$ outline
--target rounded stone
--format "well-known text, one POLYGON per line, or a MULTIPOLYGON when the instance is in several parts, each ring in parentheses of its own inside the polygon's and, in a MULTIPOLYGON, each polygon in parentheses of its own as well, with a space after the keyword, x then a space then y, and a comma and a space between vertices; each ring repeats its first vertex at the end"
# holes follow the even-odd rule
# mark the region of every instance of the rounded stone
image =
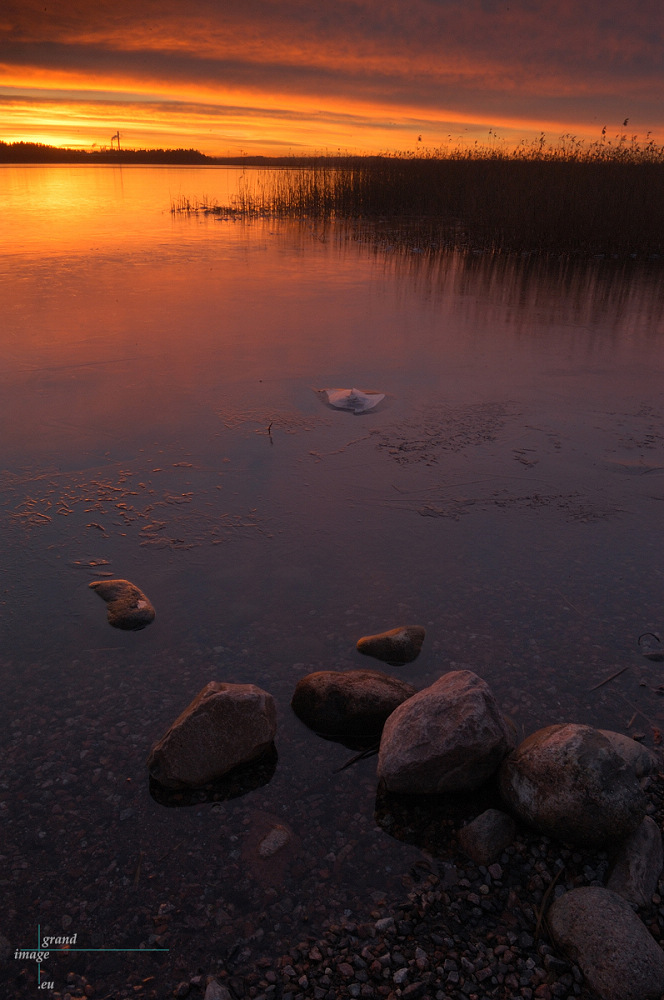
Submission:
POLYGON ((419 692, 394 711, 386 722, 381 741, 378 763, 378 775, 386 791, 416 793, 434 793, 471 791, 478 788, 494 773, 505 756, 514 747, 514 738, 494 696, 485 681, 469 669, 445 674, 429 687, 419 692))
POLYGON ((522 820, 547 835, 566 841, 599 847, 621 840, 637 828, 645 816, 647 776, 652 768, 652 757, 646 749, 624 735, 577 724, 557 724, 538 731, 527 738, 502 764, 499 775, 500 791, 509 808, 522 820))
POLYGON ((296 685, 291 704, 296 715, 313 730, 326 736, 378 738, 388 717, 402 703, 416 693, 416 689, 407 683, 378 671, 356 670, 352 671, 322 671, 311 673, 300 680, 296 685))
POLYGON ((604 1000, 659 1000, 664 992, 664 953, 627 901, 612 891, 601 887, 583 887, 566 892, 552 904, 547 913, 547 923, 554 942, 570 959, 578 964, 589 986, 604 1000))
POLYGON ((272 747, 276 731, 276 707, 271 695, 252 684, 237 684, 210 682, 186 708, 152 749, 148 759, 148 766, 151 776, 159 783, 169 788, 197 787, 222 777, 237 767, 258 759, 272 747))

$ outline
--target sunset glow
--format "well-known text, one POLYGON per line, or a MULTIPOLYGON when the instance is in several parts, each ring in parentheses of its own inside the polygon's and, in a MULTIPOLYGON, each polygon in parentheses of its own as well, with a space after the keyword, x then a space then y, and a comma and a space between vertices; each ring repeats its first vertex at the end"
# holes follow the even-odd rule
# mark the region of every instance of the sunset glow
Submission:
POLYGON ((509 146, 545 133, 552 144, 565 133, 593 142, 606 125, 610 137, 623 132, 664 141, 662 40, 652 28, 659 20, 658 9, 651 0, 628 11, 616 0, 573 7, 560 0, 538 7, 521 0, 508 5, 497 0, 415 0, 406 10, 372 0, 342 0, 329 10, 306 0, 251 0, 241 5, 221 5, 213 0, 195 0, 185 8, 175 0, 147 0, 89 3, 73 0, 46 8, 35 0, 11 1, 0 19, 0 139, 85 148, 107 146, 118 130, 125 148, 192 147, 213 155, 400 151, 494 142, 509 146))

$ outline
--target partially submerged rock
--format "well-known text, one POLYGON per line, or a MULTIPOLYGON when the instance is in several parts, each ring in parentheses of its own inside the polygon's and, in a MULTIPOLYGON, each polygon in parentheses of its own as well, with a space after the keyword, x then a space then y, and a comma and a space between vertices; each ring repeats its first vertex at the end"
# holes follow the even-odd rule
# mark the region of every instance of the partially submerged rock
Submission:
POLYGON ((124 630, 139 630, 144 628, 154 620, 155 616, 154 608, 146 596, 138 587, 126 580, 120 579, 96 581, 89 584, 90 589, 94 590, 107 604, 107 617, 111 626, 124 630))
POLYGON ((399 705, 416 693, 416 689, 407 683, 378 671, 364 670, 341 671, 322 671, 311 673, 300 680, 296 686, 291 703, 294 712, 305 724, 318 733, 333 737, 365 737, 369 740, 379 738, 386 720, 399 705))
POLYGON ((360 653, 379 659, 391 665, 400 665, 411 662, 419 655, 426 633, 424 628, 420 626, 402 626, 385 632, 360 638, 357 642, 357 648, 360 653))
POLYGON ((505 756, 514 746, 514 737, 488 685, 471 670, 450 672, 397 708, 387 720, 381 741, 378 763, 378 776, 388 791, 414 793, 432 793, 470 791, 479 787, 493 774, 505 756))
POLYGON ((153 748, 148 759, 148 766, 151 776, 162 785, 172 788, 200 786, 223 776, 239 766, 257 759, 271 749, 276 732, 276 710, 274 700, 270 694, 252 684, 238 684, 210 682, 180 715, 153 748))
POLYGON ((570 959, 578 964, 590 987, 604 1000, 659 1000, 664 992, 664 953, 626 900, 609 890, 599 887, 587 887, 574 889, 562 895, 551 906, 547 915, 547 922, 554 942, 570 959))
POLYGON ((502 764, 499 776, 500 789, 506 803, 519 818, 547 835, 566 841, 601 847, 614 843, 634 831, 644 818, 647 802, 645 788, 652 765, 651 754, 639 744, 624 735, 577 724, 556 724, 530 735, 502 764))
POLYGON ((250 810, 246 818, 247 824, 241 839, 241 857, 244 871, 265 888, 282 886, 288 870, 300 851, 300 840, 283 817, 260 810, 250 810))
POLYGON ((277 824, 264 836, 258 845, 258 855, 262 858, 267 858, 271 857, 288 845, 292 839, 292 835, 288 829, 282 824, 277 824))

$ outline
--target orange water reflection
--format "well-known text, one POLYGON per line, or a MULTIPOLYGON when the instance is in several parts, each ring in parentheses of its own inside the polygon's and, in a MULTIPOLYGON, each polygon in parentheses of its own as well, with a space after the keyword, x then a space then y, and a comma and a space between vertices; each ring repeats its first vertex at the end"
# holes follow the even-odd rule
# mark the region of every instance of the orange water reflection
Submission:
MULTIPOLYGON (((485 677, 522 736, 543 725, 571 720, 631 732, 651 746, 663 712, 656 671, 638 650, 637 635, 662 629, 660 529, 664 486, 664 421, 660 388, 664 364, 661 276, 656 267, 600 261, 585 265, 469 255, 427 256, 426 247, 357 242, 363 234, 268 222, 249 225, 170 216, 171 194, 214 195, 225 176, 213 171, 30 169, 0 174, 5 228, 1 243, 0 510, 3 564, 0 627, 0 677, 10 724, 6 744, 7 853, 18 860, 5 887, 15 941, 32 940, 34 923, 74 912, 76 929, 118 948, 128 946, 127 894, 139 881, 133 944, 150 940, 162 901, 176 899, 181 912, 212 916, 168 925, 174 953, 200 954, 200 967, 235 947, 239 920, 265 929, 263 940, 247 933, 252 957, 325 933, 332 907, 367 921, 374 905, 402 906, 407 873, 420 851, 383 834, 375 822, 376 782, 372 759, 335 775, 349 752, 305 729, 289 709, 295 682, 312 670, 366 667, 356 639, 399 624, 422 624, 428 632, 420 657, 397 673, 419 688, 461 665, 485 677), (212 679, 256 683, 274 695, 278 710, 278 764, 268 783, 228 802, 167 811, 149 797, 145 763, 150 747, 202 687, 212 679), (156 607, 156 620, 139 634, 113 630, 88 584, 106 574, 135 581, 156 607), (298 845, 297 866, 272 869, 273 893, 251 876, 247 837, 267 821, 287 822, 298 845), (327 408, 315 388, 353 386, 386 392, 385 402, 359 417, 327 408)), ((127 983, 128 958, 106 957, 104 987, 127 983)))
MULTIPOLYGON (((551 642, 551 625, 533 624, 561 588, 574 606, 604 617, 588 580, 629 570, 630 592, 621 598, 648 619, 657 613, 639 573, 655 559, 648 538, 658 523, 664 440, 658 393, 664 355, 661 278, 657 267, 601 260, 583 265, 475 255, 428 256, 424 245, 403 253, 382 240, 378 246, 359 231, 264 222, 247 225, 205 217, 172 217, 169 202, 178 195, 221 197, 233 177, 223 170, 128 168, 14 168, 1 172, 4 217, 11 221, 0 258, 3 301, 0 463, 8 490, 4 509, 13 526, 28 524, 34 560, 51 551, 97 555, 163 572, 165 588, 176 566, 200 603, 215 591, 204 581, 219 577, 214 546, 221 536, 233 549, 233 569, 247 600, 237 601, 235 625, 268 605, 288 618, 310 593, 324 594, 332 616, 346 600, 379 619, 390 602, 405 603, 415 620, 435 620, 448 582, 456 589, 455 607, 473 613, 474 593, 493 602, 494 638, 509 645, 505 599, 516 579, 527 579, 520 628, 533 628, 540 643, 551 642), (155 500, 174 549, 144 545, 148 500, 132 516, 82 507, 92 483, 104 481, 111 493, 130 480, 155 500), (329 410, 314 389, 353 386, 387 393, 386 402, 364 418, 329 410), (179 493, 187 496, 187 518, 167 499, 179 493)), ((498 666, 478 639, 477 655, 498 666)), ((374 621, 362 624, 362 635, 381 626, 374 621)), ((615 656, 615 636, 603 651, 615 656)))

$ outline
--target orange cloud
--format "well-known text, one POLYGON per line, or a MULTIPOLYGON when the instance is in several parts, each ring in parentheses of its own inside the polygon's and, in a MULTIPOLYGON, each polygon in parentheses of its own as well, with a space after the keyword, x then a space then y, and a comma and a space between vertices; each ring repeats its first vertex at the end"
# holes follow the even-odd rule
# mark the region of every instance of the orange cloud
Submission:
POLYGON ((542 129, 597 137, 604 123, 616 128, 625 117, 640 131, 664 129, 664 116, 658 96, 664 83, 660 44, 653 31, 655 0, 645 0, 627 15, 620 0, 588 0, 582 7, 567 0, 512 0, 509 6, 497 0, 412 0, 408 7, 374 0, 338 0, 332 7, 307 0, 250 0, 220 7, 218 0, 114 0, 68 0, 46 9, 38 0, 10 0, 0 31, 0 90, 32 100, 35 88, 52 92, 64 115, 91 122, 97 117, 101 129, 120 118, 144 138, 156 134, 136 109, 150 101, 160 123, 159 135, 168 135, 167 115, 173 114, 170 145, 181 145, 183 137, 204 135, 222 126, 226 142, 272 143, 376 149, 413 147, 416 133, 427 131, 430 146, 446 141, 448 132, 460 128, 474 136, 490 128, 527 138, 542 129), (96 111, 85 119, 71 110, 78 99, 91 101, 91 91, 98 100, 96 111))

